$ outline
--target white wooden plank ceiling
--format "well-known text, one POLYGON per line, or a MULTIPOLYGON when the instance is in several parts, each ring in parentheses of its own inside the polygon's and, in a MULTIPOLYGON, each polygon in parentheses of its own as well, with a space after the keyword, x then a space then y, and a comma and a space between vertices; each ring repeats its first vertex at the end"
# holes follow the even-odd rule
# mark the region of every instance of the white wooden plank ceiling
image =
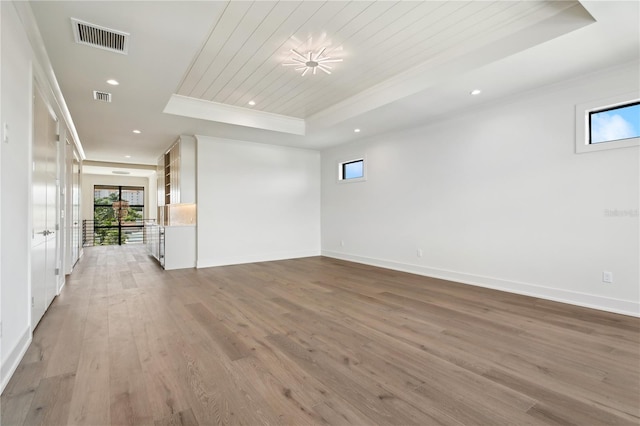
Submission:
POLYGON ((401 128, 418 125, 516 93, 638 59, 638 2, 494 0, 410 1, 254 1, 31 1, 20 6, 31 11, 89 160, 151 164, 181 134, 193 134, 314 149, 321 149, 401 128), (131 37, 128 56, 75 43, 70 18, 129 33, 131 37), (314 50, 326 45, 328 55, 341 58, 345 61, 333 64, 333 74, 302 74, 281 64, 290 61, 289 49, 314 50), (112 92, 112 104, 93 101, 93 90, 112 92), (482 88, 482 96, 470 97, 470 90, 482 88), (117 87, 106 83, 109 78, 121 82, 117 87))
POLYGON ((191 64, 177 90, 180 95, 247 108, 250 100, 257 102, 254 109, 293 117, 306 118, 420 64, 429 63, 436 66, 498 39, 504 38, 574 5, 577 2, 519 1, 435 1, 369 2, 313 1, 289 2, 256 1, 252 2, 228 2, 221 14, 213 18, 213 26, 200 51, 191 64), (333 73, 329 75, 320 72, 302 77, 300 72, 281 65, 291 57, 290 48, 303 52, 316 51, 321 47, 327 47, 325 54, 345 61, 331 64, 333 73))

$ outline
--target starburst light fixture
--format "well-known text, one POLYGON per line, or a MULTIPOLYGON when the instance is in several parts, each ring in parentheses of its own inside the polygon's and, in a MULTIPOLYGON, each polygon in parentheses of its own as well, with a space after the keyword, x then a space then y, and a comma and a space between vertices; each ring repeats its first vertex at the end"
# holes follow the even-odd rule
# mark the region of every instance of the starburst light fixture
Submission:
POLYGON ((294 49, 289 50, 295 55, 289 59, 294 63, 283 63, 283 66, 297 66, 296 71, 302 71, 301 77, 303 76, 312 69, 314 76, 319 69, 328 74, 331 74, 332 66, 326 65, 327 63, 342 62, 343 59, 339 58, 332 58, 327 56, 323 57, 326 47, 322 47, 315 55, 311 50, 304 55, 294 49))

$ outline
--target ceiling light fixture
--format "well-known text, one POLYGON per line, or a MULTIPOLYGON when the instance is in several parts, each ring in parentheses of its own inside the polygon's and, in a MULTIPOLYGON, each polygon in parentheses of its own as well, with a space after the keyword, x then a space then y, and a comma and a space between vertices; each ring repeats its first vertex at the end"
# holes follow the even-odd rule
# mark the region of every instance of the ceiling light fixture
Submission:
POLYGON ((479 89, 475 89, 471 91, 470 94, 471 95, 476 96, 474 95, 479 95, 482 91, 479 89))
POLYGON ((131 131, 136 134, 141 134, 141 131, 136 129, 136 130, 131 131))
POLYGON ((248 103, 248 105, 253 106, 257 105, 256 104, 256 102, 252 100, 251 99, 248 103))
POLYGON ((359 133, 361 130, 358 128, 354 129, 355 134, 356 133, 359 133))
POLYGON ((119 85, 119 82, 117 80, 113 79, 110 79, 105 82, 111 85, 115 86, 119 85))
POLYGON ((131 158, 131 155, 126 155, 123 157, 127 158, 131 158))
POLYGON ((283 63, 283 66, 297 66, 296 71, 302 71, 301 77, 303 76, 312 69, 314 76, 319 68, 321 70, 327 74, 331 74, 332 67, 325 64, 336 62, 341 62, 344 60, 340 58, 333 59, 327 56, 323 57, 326 47, 322 47, 315 55, 311 50, 304 55, 294 49, 289 50, 296 56, 291 57, 290 59, 293 63, 283 63))

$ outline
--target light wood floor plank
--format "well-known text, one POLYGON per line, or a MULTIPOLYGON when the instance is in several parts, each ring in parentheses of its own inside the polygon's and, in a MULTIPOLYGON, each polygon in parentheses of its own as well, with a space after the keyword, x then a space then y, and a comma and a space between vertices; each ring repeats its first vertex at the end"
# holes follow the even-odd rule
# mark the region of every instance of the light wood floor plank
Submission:
POLYGON ((640 319, 322 257, 201 269, 164 271, 138 246, 86 248, 85 254, 35 331, 33 342, 0 399, 1 425, 203 425, 226 424, 267 425, 557 425, 570 424, 587 425, 640 424, 640 319))
POLYGON ((81 351, 78 370, 84 374, 76 374, 72 396, 68 424, 73 425, 102 425, 110 423, 110 395, 109 356, 108 339, 101 338, 85 339, 81 351))

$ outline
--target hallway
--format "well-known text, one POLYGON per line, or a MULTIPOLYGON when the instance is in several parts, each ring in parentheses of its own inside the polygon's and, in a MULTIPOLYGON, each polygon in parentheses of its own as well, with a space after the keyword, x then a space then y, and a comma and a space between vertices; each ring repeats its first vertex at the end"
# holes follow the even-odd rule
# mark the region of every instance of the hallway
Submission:
POLYGON ((288 424, 585 424, 637 424, 639 419, 639 319, 320 257, 194 270, 163 271, 146 253, 142 245, 90 247, 35 331, 33 342, 2 397, 2 425, 127 424, 133 425, 288 424))

